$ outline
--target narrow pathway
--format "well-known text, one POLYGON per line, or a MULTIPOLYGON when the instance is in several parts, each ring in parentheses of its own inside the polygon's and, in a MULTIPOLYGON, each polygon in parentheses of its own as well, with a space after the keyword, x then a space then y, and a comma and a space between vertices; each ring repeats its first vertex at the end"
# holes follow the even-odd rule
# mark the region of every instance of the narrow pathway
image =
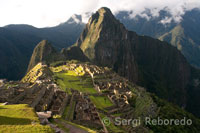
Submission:
POLYGON ((68 124, 67 123, 62 121, 58 119, 54 119, 55 122, 63 125, 64 127, 69 129, 69 133, 88 133, 88 132, 75 126, 68 124))
POLYGON ((66 132, 59 128, 55 125, 51 123, 48 123, 50 124, 46 124, 48 125, 53 129, 55 130, 55 133, 66 133, 66 132))

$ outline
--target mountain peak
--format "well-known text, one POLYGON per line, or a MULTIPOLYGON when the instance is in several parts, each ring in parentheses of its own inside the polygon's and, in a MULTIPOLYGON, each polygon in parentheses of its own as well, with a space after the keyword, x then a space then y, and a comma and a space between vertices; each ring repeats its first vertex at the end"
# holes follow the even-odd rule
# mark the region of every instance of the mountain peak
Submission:
POLYGON ((32 69, 34 66, 40 62, 47 63, 47 64, 57 60, 61 58, 60 57, 59 55, 52 45, 46 40, 43 40, 39 43, 38 43, 33 52, 28 68, 28 71, 32 69))
POLYGON ((107 14, 111 14, 112 16, 112 13, 110 9, 106 7, 104 7, 100 8, 97 12, 101 15, 103 16, 103 15, 107 14))
MULTIPOLYGON (((94 48, 96 44, 96 42, 109 40, 112 38, 118 38, 123 39, 127 37, 127 31, 123 25, 117 20, 109 9, 105 7, 101 8, 94 14, 92 16, 89 20, 89 21, 80 37, 77 42, 77 46, 79 46, 83 51, 89 59, 93 60, 95 57, 95 50, 94 48)), ((109 45, 111 44, 106 44, 109 45)))
POLYGON ((68 24, 77 23, 75 24, 82 23, 82 16, 80 15, 75 14, 71 16, 67 22, 68 24))
POLYGON ((95 21, 101 22, 105 21, 109 21, 110 24, 114 19, 115 21, 115 18, 110 9, 106 7, 103 7, 101 8, 94 14, 92 16, 89 20, 89 24, 93 24, 91 23, 95 21))
POLYGON ((39 47, 41 45, 46 45, 51 46, 51 44, 47 41, 49 40, 42 40, 37 46, 39 47))

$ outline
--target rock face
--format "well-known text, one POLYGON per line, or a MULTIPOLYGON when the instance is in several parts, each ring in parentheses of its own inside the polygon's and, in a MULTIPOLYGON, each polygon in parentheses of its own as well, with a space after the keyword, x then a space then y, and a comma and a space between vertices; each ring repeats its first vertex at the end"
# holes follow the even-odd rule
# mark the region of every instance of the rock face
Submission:
POLYGON ((70 46, 72 47, 62 49, 62 51, 61 52, 57 52, 55 48, 46 40, 43 40, 36 46, 34 50, 28 67, 28 72, 35 66, 40 62, 47 65, 53 63, 57 61, 72 60, 76 60, 85 62, 90 60, 87 57, 79 47, 75 46, 70 46))
POLYGON ((137 35, 135 32, 128 31, 119 21, 115 19, 111 12, 108 8, 101 8, 91 17, 83 32, 77 42, 76 45, 80 47, 88 58, 96 64, 110 67, 122 76, 123 76, 134 82, 146 87, 150 91, 155 93, 159 96, 168 100, 176 103, 182 105, 186 103, 186 87, 190 78, 190 66, 187 62, 183 55, 174 47, 166 43, 150 37, 137 35))
MULTIPOLYGON (((191 30, 192 28, 191 29, 187 27, 185 28, 183 24, 182 25, 180 24, 170 31, 159 37, 160 40, 163 40, 169 42, 174 46, 178 48, 177 49, 181 51, 182 53, 186 58, 190 64, 198 68, 200 67, 200 56, 199 37, 196 37, 195 39, 196 34, 190 34, 194 31, 187 31, 187 28, 191 30)), ((195 28, 195 33, 197 32, 195 28)), ((197 34, 199 34, 198 32, 197 34)))
POLYGON ((32 55, 28 68, 28 72, 29 71, 36 65, 40 62, 42 62, 46 64, 48 64, 62 59, 61 55, 57 52, 47 40, 44 40, 40 42, 35 48, 32 55))
POLYGON ((84 61, 89 61, 89 59, 85 56, 83 52, 79 47, 75 46, 71 46, 71 47, 63 49, 62 49, 61 53, 65 58, 65 60, 73 60, 71 59, 75 60, 84 61))
POLYGON ((129 37, 129 33, 128 32, 125 28, 119 21, 115 19, 111 12, 108 8, 101 8, 90 18, 88 23, 81 36, 77 42, 77 46, 79 46, 83 51, 88 58, 99 65, 107 66, 112 68, 121 75, 124 76, 133 81, 137 81, 138 79, 138 68, 132 51, 131 44, 131 43, 128 38, 129 37))

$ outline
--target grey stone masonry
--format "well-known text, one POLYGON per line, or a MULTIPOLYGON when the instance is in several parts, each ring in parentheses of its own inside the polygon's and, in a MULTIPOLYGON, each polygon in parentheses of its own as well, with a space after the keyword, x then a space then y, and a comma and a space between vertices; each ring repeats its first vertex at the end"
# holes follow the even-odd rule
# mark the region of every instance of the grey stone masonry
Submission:
POLYGON ((35 108, 35 107, 40 101, 44 95, 46 91, 47 88, 45 86, 43 87, 42 88, 42 89, 38 95, 33 102, 32 101, 31 107, 35 108))

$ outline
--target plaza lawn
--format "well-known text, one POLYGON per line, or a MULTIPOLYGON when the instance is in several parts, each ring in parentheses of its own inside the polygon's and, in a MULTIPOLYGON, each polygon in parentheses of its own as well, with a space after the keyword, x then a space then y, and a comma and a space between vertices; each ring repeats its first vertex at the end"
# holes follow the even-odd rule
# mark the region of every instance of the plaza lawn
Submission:
POLYGON ((79 91, 85 93, 89 93, 93 94, 98 92, 94 89, 92 82, 92 79, 88 76, 82 76, 78 75, 73 71, 66 71, 68 72, 63 72, 55 73, 55 77, 57 80, 58 85, 64 90, 66 90, 69 94, 70 92, 69 88, 71 88, 79 91), (66 89, 67 87, 67 91, 66 89))
POLYGON ((113 103, 109 100, 107 96, 97 96, 93 97, 95 96, 90 96, 91 101, 95 104, 97 108, 104 110, 104 108, 108 107, 113 106, 113 103))
POLYGON ((47 132, 53 132, 53 130, 48 126, 43 126, 38 123, 40 123, 38 118, 35 113, 33 109, 27 105, 23 104, 20 104, 16 105, 0 105, 0 132, 12 133, 13 132, 24 132, 22 133, 31 132, 42 132, 40 133, 47 132))

